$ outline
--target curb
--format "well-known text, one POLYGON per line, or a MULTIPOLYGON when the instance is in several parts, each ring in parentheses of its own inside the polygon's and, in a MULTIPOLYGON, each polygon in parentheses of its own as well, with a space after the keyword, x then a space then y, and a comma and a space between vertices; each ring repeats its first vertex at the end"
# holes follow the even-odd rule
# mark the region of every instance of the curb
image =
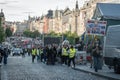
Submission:
POLYGON ((1 80, 1 64, 0 66, 0 80, 1 80))
POLYGON ((110 80, 120 80, 120 79, 112 77, 105 75, 100 74, 97 72, 93 72, 81 69, 77 68, 74 68, 74 70, 81 71, 86 73, 90 73, 96 76, 97 76, 109 79, 110 80))

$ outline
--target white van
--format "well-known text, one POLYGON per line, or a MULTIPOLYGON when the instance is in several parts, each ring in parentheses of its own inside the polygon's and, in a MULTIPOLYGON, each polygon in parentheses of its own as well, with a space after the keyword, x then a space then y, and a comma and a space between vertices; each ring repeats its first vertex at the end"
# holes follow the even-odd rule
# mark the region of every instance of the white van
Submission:
POLYGON ((104 48, 103 52, 104 54, 105 64, 108 65, 109 68, 113 66, 114 68, 115 73, 120 73, 120 25, 112 25, 114 26, 109 26, 107 31, 104 44, 104 48))

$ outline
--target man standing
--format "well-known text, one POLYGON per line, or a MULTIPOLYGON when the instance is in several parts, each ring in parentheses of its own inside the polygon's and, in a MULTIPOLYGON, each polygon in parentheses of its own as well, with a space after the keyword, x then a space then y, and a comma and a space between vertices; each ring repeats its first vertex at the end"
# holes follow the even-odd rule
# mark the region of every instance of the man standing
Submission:
POLYGON ((37 62, 41 61, 40 60, 40 49, 38 48, 36 49, 37 53, 37 62))
POLYGON ((1 46, 0 48, 0 66, 2 64, 3 52, 3 50, 1 46))
POLYGON ((101 48, 99 45, 100 44, 95 44, 95 46, 93 48, 92 53, 93 57, 94 65, 95 72, 97 72, 99 68, 100 60, 100 54, 102 49, 101 48))
POLYGON ((61 62, 62 60, 62 64, 66 64, 67 66, 68 62, 68 55, 67 46, 65 45, 63 45, 62 52, 61 60, 62 58, 61 62))
POLYGON ((8 64, 7 63, 8 51, 7 47, 6 49, 5 47, 3 53, 4 51, 4 56, 3 54, 4 58, 4 65, 8 64))
POLYGON ((36 56, 36 49, 34 47, 32 50, 32 63, 34 63, 34 60, 36 56))
POLYGON ((75 69, 75 57, 76 51, 74 47, 72 46, 71 45, 69 52, 69 58, 68 62, 68 66, 69 68, 71 64, 71 60, 73 63, 75 69))

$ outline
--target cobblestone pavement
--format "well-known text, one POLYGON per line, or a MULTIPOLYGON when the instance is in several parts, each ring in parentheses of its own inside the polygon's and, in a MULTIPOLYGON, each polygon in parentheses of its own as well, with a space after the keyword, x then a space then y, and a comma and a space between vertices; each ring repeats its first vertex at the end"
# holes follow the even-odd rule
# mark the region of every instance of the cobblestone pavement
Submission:
POLYGON ((32 63, 31 61, 31 57, 24 57, 26 58, 18 57, 14 57, 16 56, 12 57, 10 56, 8 59, 8 64, 6 65, 2 65, 1 68, 1 80, 108 80, 97 76, 96 76, 89 74, 74 70, 65 66, 59 64, 52 66, 54 65, 47 65, 43 63, 36 63, 38 62, 32 63))

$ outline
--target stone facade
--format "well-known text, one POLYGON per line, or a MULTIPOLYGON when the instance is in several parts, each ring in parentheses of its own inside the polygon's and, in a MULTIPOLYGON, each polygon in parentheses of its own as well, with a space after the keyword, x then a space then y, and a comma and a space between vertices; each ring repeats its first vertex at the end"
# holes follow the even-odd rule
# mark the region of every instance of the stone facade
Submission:
POLYGON ((81 6, 80 13, 80 22, 81 30, 80 28, 81 32, 84 32, 86 28, 85 29, 86 25, 87 20, 88 20, 92 19, 97 2, 98 3, 120 3, 120 1, 118 0, 90 0, 86 2, 85 3, 83 6, 82 8, 81 6))
POLYGON ((35 20, 38 18, 30 18, 28 21, 29 25, 28 26, 31 31, 37 30, 41 33, 51 33, 49 32, 53 31, 57 33, 66 33, 64 32, 69 31, 73 33, 75 32, 76 33, 79 35, 81 35, 85 32, 86 28, 86 26, 85 28, 86 24, 87 20, 88 20, 92 19, 92 15, 93 16, 96 5, 96 3, 105 2, 103 3, 114 2, 114 3, 117 2, 117 3, 120 2, 119 0, 90 0, 86 2, 85 3, 79 10, 78 1, 76 1, 76 4, 74 9, 72 10, 71 11, 68 7, 63 10, 57 10, 59 9, 53 10, 48 10, 48 13, 46 15, 42 15, 38 21, 35 20))

